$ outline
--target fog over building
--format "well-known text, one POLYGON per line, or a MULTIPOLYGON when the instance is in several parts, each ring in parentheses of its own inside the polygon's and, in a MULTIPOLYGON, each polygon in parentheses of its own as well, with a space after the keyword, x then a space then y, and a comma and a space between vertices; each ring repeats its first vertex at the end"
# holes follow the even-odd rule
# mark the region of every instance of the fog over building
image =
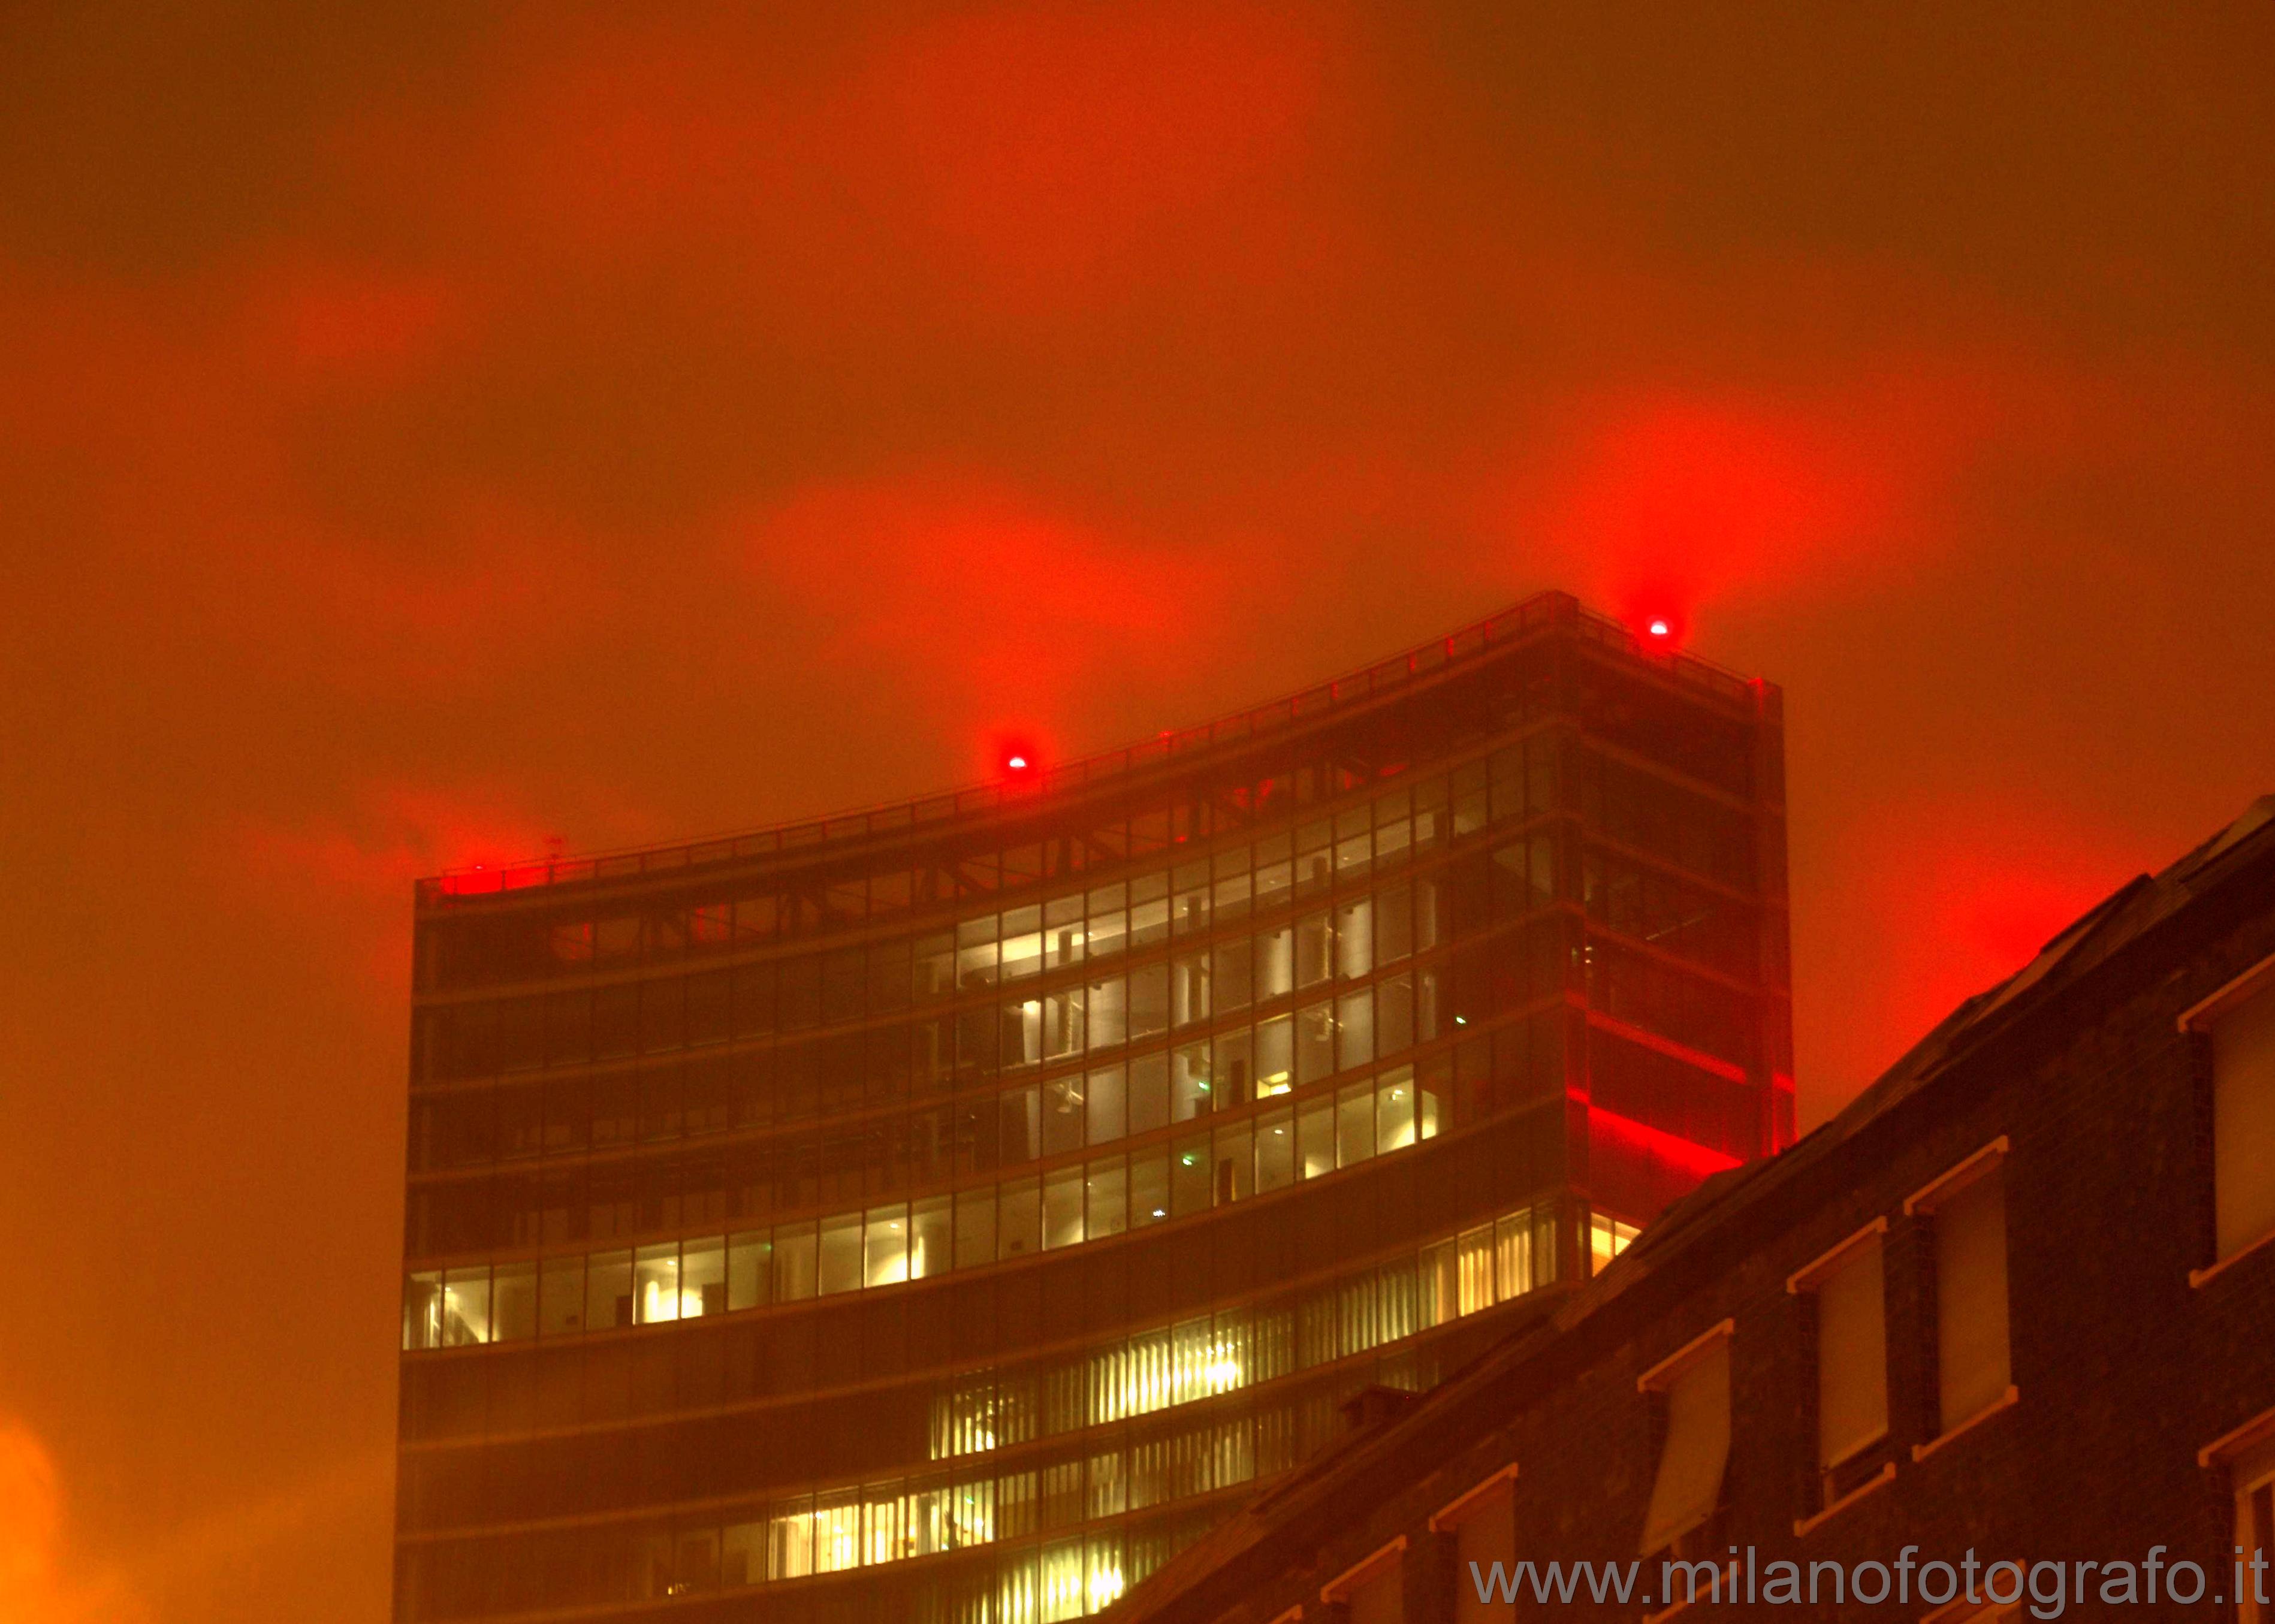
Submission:
POLYGON ((1647 1220, 1712 1174, 1793 1138, 1780 693, 1550 595, 1281 702, 1082 762, 1028 761, 985 788, 729 840, 424 880, 417 897, 396 1617, 1027 1622, 1095 1613, 1339 1435, 1342 1402, 1369 1388, 1429 1389, 1599 1270, 1647 1220))

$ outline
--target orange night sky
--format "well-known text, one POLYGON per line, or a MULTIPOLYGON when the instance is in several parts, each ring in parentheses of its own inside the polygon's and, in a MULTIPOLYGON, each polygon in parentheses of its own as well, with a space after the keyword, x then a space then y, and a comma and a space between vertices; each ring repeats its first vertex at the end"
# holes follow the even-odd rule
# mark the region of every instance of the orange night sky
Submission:
POLYGON ((1679 8, 1078 4, 781 8, 782 24, 687 8, 19 5, 0 10, 0 1223, 18 1284, 0 1323, 0 1624, 380 1624, 387 1611, 411 879, 449 864, 696 835, 964 782, 1007 736, 1062 755, 1117 744, 1287 691, 1553 586, 1670 614, 1701 653, 1788 686, 1798 1051, 1804 1126, 1843 1102, 1950 1004, 2013 968, 2069 916, 2275 789, 2275 17, 2264 8, 1679 8))

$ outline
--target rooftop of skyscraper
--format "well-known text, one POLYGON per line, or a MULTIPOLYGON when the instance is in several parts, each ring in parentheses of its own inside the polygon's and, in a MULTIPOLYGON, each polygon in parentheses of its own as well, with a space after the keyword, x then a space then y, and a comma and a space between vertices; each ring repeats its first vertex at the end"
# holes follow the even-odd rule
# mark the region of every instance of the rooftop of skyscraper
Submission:
POLYGON ((1242 744, 1380 697, 1527 637, 1561 627, 1605 650, 1636 659, 1687 687, 1722 699, 1743 699, 1762 684, 1682 647, 1673 624, 1660 617, 1630 624, 1587 607, 1568 593, 1547 591, 1444 635, 1263 705, 1250 706, 1137 744, 1059 762, 1030 759, 964 789, 800 820, 767 828, 608 852, 461 867, 420 881, 420 901, 669 871, 858 842, 875 835, 995 814, 1037 796, 1069 792, 1189 760, 1216 748, 1242 744))

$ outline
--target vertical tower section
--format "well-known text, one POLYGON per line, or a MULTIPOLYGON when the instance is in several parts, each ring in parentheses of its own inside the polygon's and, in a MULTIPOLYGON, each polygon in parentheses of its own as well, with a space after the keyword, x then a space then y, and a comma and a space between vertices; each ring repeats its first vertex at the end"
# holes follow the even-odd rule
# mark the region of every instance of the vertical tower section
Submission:
POLYGON ((1784 797, 1782 692, 1768 682, 1740 680, 1699 662, 1659 657, 1608 625, 1582 621, 1596 636, 1575 639, 1570 713, 1576 727, 1565 747, 1583 933, 1575 1032, 1574 1165, 1591 1210, 1591 1249, 1599 1262, 1633 1229, 1712 1172, 1780 1149, 1795 1137, 1784 797))

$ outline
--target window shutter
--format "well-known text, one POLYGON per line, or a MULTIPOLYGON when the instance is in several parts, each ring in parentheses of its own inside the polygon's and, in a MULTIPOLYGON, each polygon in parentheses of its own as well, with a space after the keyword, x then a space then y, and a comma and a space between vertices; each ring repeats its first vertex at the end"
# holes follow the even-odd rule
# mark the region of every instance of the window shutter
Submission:
POLYGON ((1464 1512, 1455 1528, 1455 1560, 1454 1624, 1506 1623, 1510 1613, 1508 1603, 1499 1599, 1493 1575, 1496 1564, 1513 1580, 1515 1560, 1514 1492, 1505 1487, 1486 1493, 1464 1512), (1478 1582, 1480 1578, 1496 1599, 1490 1603, 1481 1599, 1478 1582))
POLYGON ((2225 1259, 2275 1232, 2275 989, 2262 992, 2220 1017, 2211 1029, 2214 1060, 2214 1184, 2218 1255, 2225 1259))
POLYGON ((1675 1379, 1667 1392, 1667 1428, 1640 1547, 1644 1555, 1658 1551, 1712 1514, 1719 1500, 1730 1438, 1730 1401, 1727 1339, 1717 1339, 1713 1346, 1675 1379))
POLYGON ((1329 1582, 1320 1591, 1320 1600, 1349 1624, 1403 1624, 1402 1564, 1409 1540, 1402 1534, 1329 1582))
POLYGON ((1860 1247, 1817 1288, 1819 1466, 1831 1468, 1886 1433, 1887 1407, 1882 1246, 1876 1237, 1860 1247))
POLYGON ((2011 1384, 2003 1174, 1995 1170, 1971 1183, 1933 1209, 1940 1427, 1946 1431, 2003 1400, 2011 1384))
POLYGON ((1353 1589, 1346 1603, 1348 1624, 1402 1624, 1402 1564, 1394 1561, 1353 1589))
POLYGON ((2244 1591, 2237 1616, 2245 1624, 2265 1624, 2275 1616, 2275 1601, 2261 1605, 2255 1592, 2261 1588, 2275 1597, 2275 1575, 2253 1575, 2249 1564, 2255 1552, 2264 1553, 2271 1562, 2275 1562, 2275 1436, 2266 1436, 2227 1459, 2226 1463, 2233 1496, 2235 1517, 2233 1541, 2244 1567, 2244 1591))

